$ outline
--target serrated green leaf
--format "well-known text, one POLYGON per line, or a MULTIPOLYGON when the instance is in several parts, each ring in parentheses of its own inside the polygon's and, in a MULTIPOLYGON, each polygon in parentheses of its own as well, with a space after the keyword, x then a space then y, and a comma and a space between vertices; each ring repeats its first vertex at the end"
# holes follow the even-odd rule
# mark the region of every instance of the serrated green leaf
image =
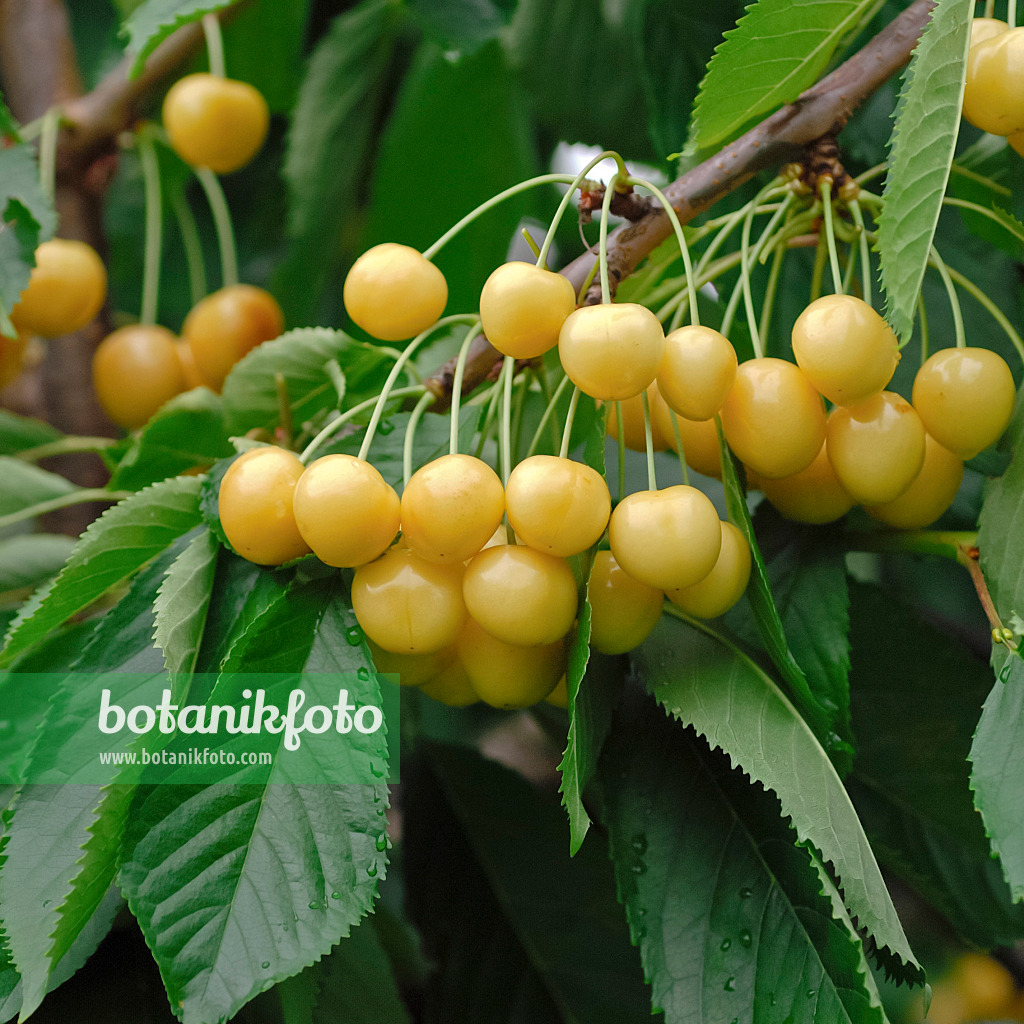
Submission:
POLYGON ((5 482, 4 490, 0 495, 0 516, 28 509, 37 504, 74 493, 78 488, 63 476, 43 470, 34 465, 12 457, 0 456, 0 472, 5 482))
POLYGON ((972 0, 938 0, 907 70, 890 143, 889 169, 884 189, 885 207, 879 218, 878 235, 882 283, 886 298, 886 317, 901 340, 910 337, 919 296, 949 175, 959 128, 973 5, 972 0))
POLYGON ((155 617, 154 643, 163 650, 165 667, 170 674, 191 673, 198 657, 206 624, 206 616, 211 598, 220 547, 215 537, 208 529, 203 529, 170 566, 159 588, 154 607, 155 617))
POLYGON ((56 574, 69 556, 76 543, 74 539, 63 535, 47 534, 31 534, 0 540, 0 605, 4 602, 6 593, 34 588, 56 574))
MULTIPOLYGON (((187 1024, 227 1019, 252 997, 320 958, 370 909, 386 863, 383 813, 388 803, 386 786, 334 786, 329 765, 320 765, 324 784, 295 786, 277 761, 264 785, 158 786, 140 794, 131 814, 119 880, 157 961, 174 1011, 187 1024), (203 892, 202 912, 196 913, 195 893, 203 892)), ((227 672, 354 672, 370 663, 365 647, 349 645, 346 633, 355 623, 347 593, 337 577, 292 587, 287 598, 259 617, 232 653, 227 672)), ((372 675, 352 697, 362 704, 380 700, 372 675)), ((233 684, 231 674, 222 674, 214 693, 228 694, 233 684)))
POLYGON ((500 37, 507 25, 515 6, 514 0, 412 0, 409 5, 427 37, 447 50, 471 54, 486 42, 500 37))
POLYGON ((785 1020, 794 1024, 884 1023, 886 1019, 859 940, 827 875, 819 876, 809 851, 793 845, 796 836, 781 820, 777 801, 726 768, 721 757, 710 756, 647 702, 633 694, 620 711, 600 769, 604 809, 620 897, 653 988, 653 1006, 664 1011, 666 1024, 734 1020, 785 1020))
MULTIPOLYGON (((1024 780, 1024 751, 1018 738, 1024 725, 1024 661, 1001 646, 993 645, 991 662, 997 680, 984 705, 970 753, 972 766, 971 785, 975 792, 975 801, 994 849, 1001 858, 1004 875, 1016 902, 1024 898, 1024 806, 1018 796, 1024 780)), ((1018 409, 1007 438, 1014 456, 1004 475, 988 483, 979 521, 978 543, 983 573, 998 614, 1005 622, 1024 611, 1024 406, 1018 401, 1018 409)))
POLYGON ((7 410, 0 409, 0 455, 9 455, 58 440, 63 436, 57 429, 41 420, 20 416, 7 410))
POLYGON ((205 388, 196 388, 170 399, 137 434, 132 435, 112 474, 109 487, 121 490, 138 490, 157 482, 200 467, 204 468, 234 452, 229 441, 221 397, 205 388))
POLYGON ((338 268, 344 233, 356 211, 363 176, 372 164, 375 126, 386 98, 387 70, 403 11, 389 0, 369 0, 336 18, 312 54, 290 125, 283 173, 288 192, 289 256, 279 272, 277 292, 285 296, 289 321, 316 322, 316 311, 327 282, 338 268))
POLYGON ((944 915, 959 933, 978 946, 1011 945, 1024 934, 1024 906, 1013 906, 998 860, 993 860, 981 819, 973 807, 967 759, 973 730, 992 683, 991 669, 961 644, 914 616, 890 593, 861 585, 852 587, 851 619, 853 720, 859 753, 846 784, 881 864, 902 877, 944 915))
POLYGON ((122 32, 127 38, 127 50, 136 56, 129 72, 130 77, 137 77, 141 72, 147 57, 160 43, 180 27, 201 19, 203 15, 221 10, 231 5, 234 0, 147 0, 134 9, 123 25, 122 32))
POLYGON ((557 801, 538 792, 516 774, 463 748, 431 746, 428 753, 431 770, 436 774, 494 894, 521 945, 567 1020, 599 1024, 644 1019, 650 1007, 650 992, 643 983, 637 957, 631 952, 621 913, 614 900, 610 866, 599 843, 591 841, 572 859, 566 854, 564 815, 557 801))
POLYGON ((198 500, 200 481, 195 478, 178 477, 146 489, 114 506, 88 527, 56 581, 29 616, 16 622, 7 636, 5 645, 0 654, 0 667, 9 665, 18 654, 26 650, 75 613, 85 608, 116 584, 124 581, 176 539, 199 523, 198 500))
POLYGON ((874 4, 876 0, 760 0, 747 8, 747 12, 716 49, 696 101, 689 146, 692 150, 711 148, 736 134, 746 123, 784 103, 792 102, 821 75, 838 45, 874 4))
POLYGON ((813 845, 833 867, 849 910, 858 923, 874 940, 883 956, 891 959, 890 969, 909 980, 923 981, 923 973, 910 948, 862 826, 851 801, 827 755, 803 718, 769 676, 735 647, 703 623, 690 626, 665 617, 646 642, 635 650, 632 661, 654 695, 670 715, 698 732, 752 778, 776 793, 800 840, 813 845))
POLYGON ((337 391, 324 368, 329 361, 337 361, 346 377, 345 404, 349 407, 375 395, 383 381, 385 367, 393 363, 394 356, 388 351, 355 340, 343 332, 326 328, 306 328, 287 332, 278 339, 260 345, 236 365, 225 381, 222 393, 227 430, 237 435, 256 427, 272 430, 281 421, 276 379, 278 372, 284 377, 294 422, 298 426, 315 419, 320 413, 338 407, 337 391))

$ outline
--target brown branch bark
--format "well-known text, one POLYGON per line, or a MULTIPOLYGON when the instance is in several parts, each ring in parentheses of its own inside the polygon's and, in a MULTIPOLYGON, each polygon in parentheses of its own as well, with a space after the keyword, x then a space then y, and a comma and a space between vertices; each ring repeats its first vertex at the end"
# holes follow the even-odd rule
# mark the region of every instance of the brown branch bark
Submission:
MULTIPOLYGON (((794 101, 772 114, 723 150, 674 181, 663 190, 684 225, 764 169, 798 159, 806 145, 823 136, 838 133, 857 107, 908 61, 936 0, 916 0, 897 18, 845 62, 794 101)), ((647 215, 633 223, 622 225, 609 236, 607 252, 610 283, 613 290, 673 231, 668 215, 656 206, 647 215)), ((500 354, 481 337, 471 347, 463 380, 466 394, 487 378, 500 354)), ((450 396, 453 363, 447 364, 424 382, 440 398, 431 411, 443 411, 450 396)), ((597 256, 587 251, 560 271, 579 291, 592 268, 597 256)), ((587 294, 586 303, 600 302, 600 289, 593 289, 587 294)))

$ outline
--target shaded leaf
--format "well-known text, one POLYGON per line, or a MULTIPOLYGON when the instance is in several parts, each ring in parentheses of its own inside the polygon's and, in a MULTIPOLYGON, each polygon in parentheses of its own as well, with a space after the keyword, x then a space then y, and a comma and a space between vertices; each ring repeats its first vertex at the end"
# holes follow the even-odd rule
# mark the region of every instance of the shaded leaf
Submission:
POLYGON ((136 56, 129 73, 131 77, 137 77, 141 72, 146 58, 159 44, 177 29, 192 22, 200 20, 204 14, 216 12, 229 6, 235 0, 147 0, 134 9, 123 25, 122 32, 127 38, 127 49, 136 56))
POLYGON ((57 574, 75 546, 75 539, 66 536, 54 534, 32 534, 0 540, 0 602, 6 593, 35 587, 57 574))
POLYGON ((447 50, 454 50, 471 55, 483 44, 493 39, 499 38, 509 21, 516 4, 515 0, 411 0, 410 7, 427 37, 447 50))
POLYGON ((4 409, 0 409, 0 454, 9 455, 58 440, 62 435, 57 429, 41 420, 21 416, 4 409))
POLYGON ((30 508, 34 505, 70 494, 79 489, 63 476, 42 469, 34 465, 15 458, 0 456, 0 471, 5 483, 4 489, 0 494, 0 516, 30 508))

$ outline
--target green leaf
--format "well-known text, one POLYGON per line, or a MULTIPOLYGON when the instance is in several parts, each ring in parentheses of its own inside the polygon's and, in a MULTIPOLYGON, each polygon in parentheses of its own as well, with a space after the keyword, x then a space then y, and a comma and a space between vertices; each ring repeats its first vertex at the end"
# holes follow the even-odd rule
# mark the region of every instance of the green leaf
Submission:
POLYGON ((743 533, 751 549, 752 569, 747 595, 761 641, 798 704, 800 710, 821 742, 826 744, 831 755, 842 753, 842 748, 833 737, 825 707, 811 690, 806 676, 790 649, 784 626, 773 596, 768 575, 751 519, 744 492, 737 475, 736 468, 719 423, 718 433, 721 456, 722 479, 729 518, 743 533))
MULTIPOLYGON (((130 817, 119 881, 158 964, 173 1008, 186 1024, 228 1019, 255 995, 321 958, 370 909, 386 864, 384 822, 387 787, 331 785, 330 765, 322 765, 323 784, 295 786, 277 761, 264 785, 158 786, 140 794, 130 817)), ((346 633, 355 623, 348 596, 337 577, 292 587, 287 598, 259 617, 232 652, 227 672, 354 672, 370 663, 364 646, 350 646, 346 633)), ((372 675, 353 699, 370 704, 378 688, 372 675)), ((223 673, 214 693, 230 691, 233 676, 223 673)))
MULTIPOLYGON (((450 228, 455 221, 498 192, 536 173, 533 141, 517 83, 497 42, 490 42, 471 55, 453 59, 435 44, 421 44, 405 77, 383 136, 372 185, 367 225, 360 239, 363 247, 390 240, 424 250, 450 228), (430 202, 416 204, 416 216, 408 216, 409 184, 423 179, 423 168, 428 168, 430 202)), ((486 214, 445 245, 433 261, 444 273, 448 283, 448 308, 454 311, 478 308, 480 291, 492 268, 505 261, 511 239, 529 206, 527 197, 517 195, 486 214)))
POLYGON ((773 681, 755 663, 703 623, 690 626, 665 618, 634 655, 634 664, 651 691, 670 715, 696 730, 754 780, 775 791, 802 844, 812 844, 833 867, 851 915, 873 939, 892 971, 911 981, 923 981, 923 972, 911 951, 858 816, 830 760, 805 721, 773 681))
POLYGON ((169 567, 159 589, 155 603, 155 643, 163 650, 165 667, 170 674, 191 673, 198 657, 206 624, 207 612, 211 598, 220 546, 211 531, 203 529, 169 567))
POLYGON ((9 455, 58 440, 63 436, 57 429, 41 420, 21 416, 0 408, 0 455, 9 455))
POLYGON ((493 39, 498 39, 507 26, 515 6, 515 0, 417 0, 411 0, 409 6, 429 39, 449 51, 458 51, 467 55, 474 53, 480 46, 493 39))
POLYGON ((198 496, 200 481, 194 478, 179 477, 150 487, 114 506, 88 527, 53 586, 30 615, 14 623, 0 654, 0 667, 9 665, 16 655, 26 650, 75 613, 84 609, 113 586, 124 581, 176 539, 199 523, 198 496))
POLYGON ((973 5, 972 0, 938 0, 907 70, 890 143, 889 169, 884 190, 885 206, 879 220, 878 237, 882 282, 886 297, 886 317, 902 341, 910 337, 919 296, 949 175, 959 128, 973 5))
POLYGON ((229 442, 221 398, 205 388, 196 388, 173 398, 137 433, 131 436, 127 449, 113 472, 110 485, 114 489, 137 490, 197 467, 207 467, 215 461, 233 454, 234 450, 229 442))
MULTIPOLYGON (((132 794, 133 767, 110 767, 108 785, 82 784, 95 778, 96 714, 102 686, 110 689, 112 702, 130 706, 140 681, 135 673, 159 670, 161 659, 152 642, 155 589, 182 544, 181 540, 135 579, 128 593, 100 622, 75 667, 57 688, 36 738, 25 776, 31 781, 19 791, 5 841, 0 879, 3 930, 23 983, 23 1018, 33 1012, 45 995, 51 973, 98 908, 113 880, 121 837, 132 794), (68 765, 81 764, 87 775, 68 774, 68 765), (75 750, 83 751, 80 760, 75 761, 75 750)), ((138 744, 141 737, 128 733, 111 736, 107 749, 120 752, 138 744)))
POLYGON ((288 134, 283 174, 288 192, 288 225, 289 255, 278 276, 277 292, 285 297, 289 322, 311 322, 326 284, 338 268, 343 236, 355 213, 366 169, 371 166, 378 117, 386 99, 387 71, 401 14, 399 6, 386 0, 369 0, 336 18, 313 52, 299 95, 288 134))
POLYGON ((859 754, 846 784, 881 864, 902 877, 945 916, 959 933, 978 946, 1011 945, 1024 934, 1024 906, 1014 906, 998 861, 993 860, 980 816, 975 811, 969 784, 968 752, 981 707, 992 685, 991 669, 961 644, 916 617, 889 593, 862 585, 852 587, 851 618, 853 719, 859 754))
POLYGON ((588 843, 572 860, 566 855, 564 816, 556 800, 544 796, 517 775, 492 762, 485 761, 466 748, 430 746, 428 758, 497 901, 529 959, 566 1019, 596 1024, 646 1018, 651 994, 643 984, 637 959, 630 949, 622 916, 614 900, 610 865, 599 842, 588 843))
POLYGON ((33 588, 57 574, 75 546, 75 539, 63 535, 45 534, 31 534, 0 541, 0 604, 9 592, 33 588))
POLYGON ((619 712, 601 767, 604 811, 620 896, 652 986, 654 1008, 664 1010, 666 1023, 740 1020, 882 1024, 886 1019, 859 939, 826 873, 818 874, 811 851, 792 845, 796 837, 780 819, 777 800, 739 777, 645 701, 633 696, 619 712))
POLYGON ((34 465, 12 457, 0 456, 0 472, 5 482, 4 490, 0 495, 0 516, 28 509, 37 504, 74 493, 78 488, 63 476, 43 470, 34 465))
POLYGON ((1 91, 0 93, 0 135, 10 136, 16 142, 20 141, 19 127, 4 99, 1 91))
POLYGON ((9 146, 0 144, 0 332, 13 336, 7 316, 28 283, 34 261, 34 252, 39 243, 50 238, 56 229, 56 214, 52 202, 42 190, 38 165, 31 149, 22 143, 9 146))
POLYGON ((821 75, 841 41, 873 6, 876 0, 759 0, 748 8, 746 14, 716 49, 696 102, 689 147, 694 150, 710 148, 737 134, 746 123, 783 104, 794 100, 821 75))
MULTIPOLYGON (((844 552, 832 534, 817 528, 807 528, 783 519, 764 501, 752 518, 767 576, 788 645, 806 677, 809 688, 828 718, 830 756, 842 776, 850 769, 854 741, 850 724, 849 649, 849 600, 844 552)), ((745 624, 745 610, 741 604, 726 620, 743 640, 756 638, 745 624)))
POLYGON ((128 75, 133 78, 139 75, 149 54, 165 39, 180 27, 201 19, 203 15, 221 10, 229 6, 234 0, 147 0, 135 9, 123 24, 122 32, 127 38, 127 50, 136 56, 128 75))
POLYGON ((376 394, 382 381, 384 367, 393 362, 393 355, 388 351, 356 341, 341 331, 324 328, 308 328, 290 331, 276 340, 260 345, 236 365, 225 381, 223 391, 224 411, 228 432, 239 434, 256 427, 272 430, 281 420, 275 375, 281 374, 284 378, 296 427, 315 419, 319 413, 338 407, 338 394, 324 367, 329 361, 337 361, 346 377, 345 403, 349 407, 376 394))

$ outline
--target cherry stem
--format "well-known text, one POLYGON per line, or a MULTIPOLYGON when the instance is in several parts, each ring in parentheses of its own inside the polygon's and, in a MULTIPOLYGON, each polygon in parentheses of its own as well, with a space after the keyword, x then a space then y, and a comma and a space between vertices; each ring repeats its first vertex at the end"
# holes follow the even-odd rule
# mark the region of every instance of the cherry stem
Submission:
POLYGON ((611 302, 611 296, 607 256, 607 246, 608 224, 611 198, 620 180, 620 176, 617 171, 612 177, 607 185, 603 199, 600 222, 599 249, 599 259, 602 303, 607 304, 611 302))
POLYGON ((26 462, 34 463, 45 458, 65 454, 83 452, 97 452, 106 450, 120 443, 116 438, 71 435, 56 441, 50 442, 17 452, 13 457, 26 462))
POLYGON ((920 326, 921 364, 923 364, 928 358, 929 354, 929 333, 926 306, 924 302, 923 295, 918 295, 917 306, 919 316, 920 326))
POLYGON ((208 56, 210 74, 223 78, 226 77, 226 70, 223 41, 219 21, 214 14, 205 14, 202 19, 202 28, 204 33, 208 56))
POLYGON ((622 405, 621 401, 616 401, 616 423, 618 486, 618 499, 622 500, 625 496, 625 453, 626 449, 625 440, 625 427, 622 412, 622 405))
POLYGON ((676 442, 676 447, 682 474, 682 480, 684 484, 689 485, 688 465, 685 460, 685 450, 678 421, 678 417, 674 410, 670 410, 670 418, 676 442))
POLYGON ((846 550, 878 553, 894 551, 933 555, 959 561, 961 548, 971 549, 977 545, 977 533, 972 531, 938 531, 918 530, 894 531, 849 532, 844 538, 846 550))
POLYGON ((501 400, 502 404, 501 443, 501 457, 502 479, 503 486, 507 485, 512 468, 511 435, 512 384, 514 375, 515 357, 505 355, 500 376, 502 383, 502 391, 501 400))
POLYGON ((78 490, 62 496, 35 504, 4 516, 0 517, 0 530, 12 525, 59 509, 90 502, 105 502, 114 503, 132 496, 133 492, 127 491, 112 491, 101 488, 91 488, 78 490))
MULTIPOLYGON (((994 13, 995 0, 985 0, 984 14, 982 15, 986 18, 992 18, 994 13)), ((1012 2, 1012 0, 1008 0, 1008 2, 1012 2)))
POLYGON ((195 306, 207 293, 207 285, 202 245, 194 216, 185 198, 183 190, 174 191, 171 201, 172 210, 176 220, 185 254, 188 268, 191 305, 195 306))
POLYGON ((840 295, 844 294, 843 282, 836 243, 833 205, 831 197, 831 181, 827 176, 820 181, 819 189, 822 201, 824 222, 824 232, 831 268, 834 293, 840 295))
POLYGON ((774 256, 766 285, 765 293, 762 303, 761 316, 759 324, 759 336, 763 339, 768 339, 772 315, 783 263, 788 250, 784 246, 774 249, 774 256))
POLYGON ((1017 14, 1017 0, 1008 0, 1007 21, 1008 30, 1014 30, 1016 26, 1017 14))
POLYGON ((437 396, 429 390, 423 393, 413 410, 407 425, 403 448, 403 486, 407 487, 412 474, 412 468, 415 438, 415 434, 421 419, 426 410, 437 400, 437 396))
POLYGON ((652 183, 640 178, 630 177, 627 182, 633 185, 638 185, 647 189, 658 199, 672 224, 680 249, 684 265, 686 277, 691 323, 696 326, 700 325, 694 269, 685 235, 675 210, 663 192, 652 183))
POLYGON ((386 379, 375 406, 357 457, 361 460, 365 460, 391 391, 398 377, 413 354, 431 335, 440 329, 454 323, 477 323, 478 319, 475 315, 465 314, 457 314, 441 319, 413 339, 399 356, 386 379))
POLYGON ((450 454, 457 454, 459 445, 459 417, 465 368, 471 343, 481 332, 480 319, 476 318, 469 328, 460 348, 453 376, 452 393, 450 413, 450 454))
MULTIPOLYGON (((567 208, 575 193, 591 170, 605 159, 614 159, 617 165, 617 176, 625 178, 628 173, 622 158, 616 151, 604 151, 590 161, 572 180, 570 186, 561 200, 547 231, 537 257, 536 265, 541 268, 547 269, 547 258, 558 227, 567 208)), ((611 191, 612 187, 610 183, 607 191, 611 191)))
POLYGON ((951 267, 946 267, 947 271, 951 278, 978 301, 992 316, 1014 346, 1019 356, 1024 364, 1024 341, 1005 315, 987 294, 974 282, 951 267))
POLYGON ((542 371, 540 375, 547 402, 546 407, 538 424, 527 451, 527 457, 535 454, 545 428, 550 424, 552 425, 552 444, 554 449, 558 448, 560 440, 554 426, 553 414, 563 394, 572 383, 568 376, 563 377, 552 395, 542 371))
MULTIPOLYGON (((376 406, 379 397, 375 396, 352 407, 330 421, 310 442, 300 455, 300 461, 307 464, 312 455, 322 446, 323 442, 329 438, 342 426, 363 412, 376 406)), ((389 397, 395 399, 421 395, 425 389, 421 386, 411 386, 392 390, 389 397)))
POLYGON ((238 271, 236 247, 230 212, 222 188, 216 175, 209 168, 197 167, 194 172, 207 197, 214 221, 220 253, 222 275, 222 288, 238 284, 238 271))
POLYGON ((492 197, 462 218, 422 253, 425 258, 431 259, 453 238, 482 215, 507 199, 537 186, 548 184, 570 184, 574 179, 572 175, 552 173, 538 176, 516 184, 492 197))
POLYGON ((957 349, 966 347, 966 339, 961 307, 949 270, 933 245, 929 255, 929 263, 937 269, 941 277, 949 298, 954 324, 956 344, 957 349))
POLYGON ((827 261, 827 245, 824 232, 819 232, 811 280, 809 297, 812 302, 820 297, 825 265, 827 261))
POLYGON ((50 202, 54 202, 55 190, 57 145, 59 130, 63 115, 60 107, 50 107, 41 119, 39 154, 40 182, 43 193, 50 202))
POLYGON ((568 457, 572 429, 580 395, 580 388, 574 387, 570 400, 562 436, 561 444, 559 452, 559 457, 564 459, 568 457))
POLYGON ((848 208, 858 231, 859 239, 859 250, 861 266, 861 284, 864 300, 869 306, 872 302, 872 288, 869 239, 860 205, 856 199, 851 199, 848 203, 848 208))
POLYGON ((162 232, 163 225, 159 163, 153 138, 147 131, 143 130, 136 136, 144 184, 145 212, 145 236, 143 280, 140 315, 140 322, 146 326, 157 323, 160 274, 163 243, 162 232))
POLYGON ((648 395, 646 389, 640 393, 644 419, 645 439, 648 479, 648 486, 651 491, 657 490, 657 486, 655 466, 652 429, 648 395))

